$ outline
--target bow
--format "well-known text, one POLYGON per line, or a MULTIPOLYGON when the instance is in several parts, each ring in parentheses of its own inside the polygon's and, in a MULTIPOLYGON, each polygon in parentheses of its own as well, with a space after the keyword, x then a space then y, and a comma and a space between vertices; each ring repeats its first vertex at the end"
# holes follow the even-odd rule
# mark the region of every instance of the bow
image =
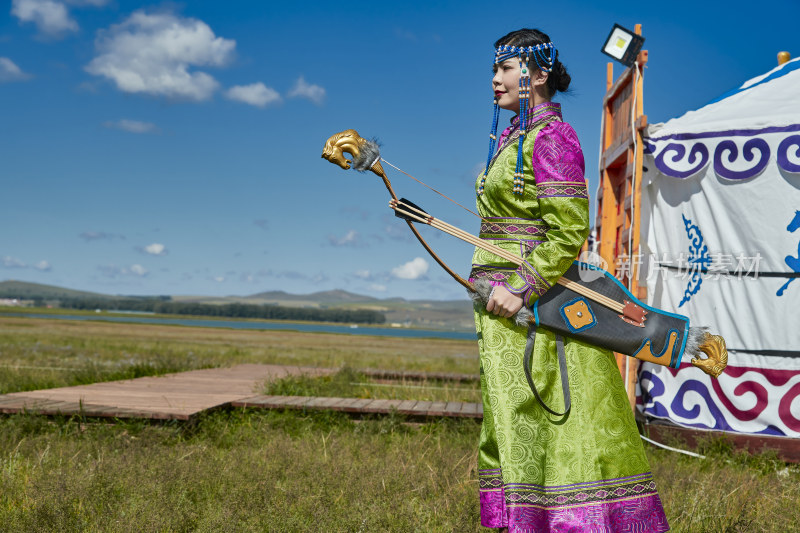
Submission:
MULTIPOLYGON (((425 249, 448 273, 470 292, 474 293, 478 292, 474 285, 460 276, 446 265, 419 233, 413 222, 417 222, 429 225, 464 241, 486 250, 519 266, 524 262, 521 258, 460 229, 432 216, 408 200, 398 198, 381 164, 380 152, 376 142, 363 139, 355 130, 349 129, 331 136, 326 143, 322 154, 323 158, 345 169, 353 168, 362 172, 369 170, 381 177, 391 196, 390 206, 398 217, 404 220, 425 249), (352 160, 345 158, 344 153, 352 154, 352 160)), ((620 313, 631 323, 635 325, 643 324, 646 318, 646 311, 630 302, 621 303, 613 301, 577 283, 561 277, 557 282, 567 288, 620 313)))
MULTIPOLYGON (((381 177, 394 202, 399 200, 381 164, 380 153, 376 142, 363 139, 354 129, 348 129, 334 135, 327 140, 322 154, 323 158, 345 169, 353 168, 362 172, 370 170, 381 177), (351 160, 344 157, 344 153, 349 153, 353 159, 351 160)), ((406 222, 411 231, 433 259, 459 283, 472 293, 476 292, 475 287, 449 267, 433 250, 418 231, 411 220, 406 218, 406 222)))
MULTIPOLYGON (((352 128, 333 135, 327 140, 322 153, 323 158, 345 169, 353 168, 361 172, 372 171, 382 179, 391 196, 390 206, 399 218, 405 220, 413 234, 436 262, 457 281, 468 290, 473 298, 486 304, 490 296, 491 286, 484 282, 473 284, 461 277, 442 260, 420 234, 412 222, 417 222, 429 225, 464 241, 486 250, 515 264, 522 265, 523 259, 460 229, 430 215, 408 200, 398 198, 383 168, 378 143, 363 138, 352 128), (345 153, 351 154, 352 160, 345 157, 345 153)), ((691 363, 708 374, 717 377, 727 365, 727 354, 723 338, 707 333, 704 328, 690 328, 689 335, 694 339, 690 353, 699 357, 692 358, 691 363), (698 356, 700 352, 705 353, 709 358, 703 359, 698 356)), ((565 275, 556 282, 567 289, 618 313, 619 318, 633 326, 644 327, 648 311, 630 301, 620 302, 593 290, 581 283, 567 279, 565 275)), ((523 307, 514 318, 518 324, 534 328, 539 322, 527 307, 523 307)), ((637 356, 638 351, 627 355, 637 356)))

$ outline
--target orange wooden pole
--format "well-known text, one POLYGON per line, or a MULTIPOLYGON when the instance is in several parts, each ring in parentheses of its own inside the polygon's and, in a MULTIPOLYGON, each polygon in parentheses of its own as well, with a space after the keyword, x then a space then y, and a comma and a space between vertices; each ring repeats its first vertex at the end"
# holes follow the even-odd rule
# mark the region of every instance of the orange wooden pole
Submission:
MULTIPOLYGON (((631 263, 629 271, 631 292, 640 299, 646 299, 647 295, 646 285, 640 287, 642 257, 641 256, 641 204, 644 148, 642 134, 642 130, 646 124, 646 118, 643 105, 643 70, 648 58, 648 51, 641 51, 633 67, 635 76, 632 83, 634 105, 633 114, 634 119, 633 134, 636 140, 634 148, 632 176, 633 186, 631 193, 631 218, 629 227, 631 232, 631 248, 628 252, 631 263)), ((634 411, 636 403, 635 390, 639 361, 628 357, 626 377, 626 389, 631 406, 634 411)), ((637 35, 641 35, 642 29, 640 24, 636 24, 634 30, 637 35)))

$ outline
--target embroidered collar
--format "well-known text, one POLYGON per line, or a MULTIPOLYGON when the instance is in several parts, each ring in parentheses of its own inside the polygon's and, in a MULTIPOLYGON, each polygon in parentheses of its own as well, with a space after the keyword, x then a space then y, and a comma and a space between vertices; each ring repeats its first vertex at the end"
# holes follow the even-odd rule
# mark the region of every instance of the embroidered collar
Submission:
MULTIPOLYGON (((526 128, 527 129, 535 122, 546 116, 555 115, 560 120, 562 119, 561 110, 561 104, 554 102, 544 102, 528 110, 526 128)), ((519 124, 519 115, 515 115, 511 120, 511 125, 512 129, 518 128, 519 124)))

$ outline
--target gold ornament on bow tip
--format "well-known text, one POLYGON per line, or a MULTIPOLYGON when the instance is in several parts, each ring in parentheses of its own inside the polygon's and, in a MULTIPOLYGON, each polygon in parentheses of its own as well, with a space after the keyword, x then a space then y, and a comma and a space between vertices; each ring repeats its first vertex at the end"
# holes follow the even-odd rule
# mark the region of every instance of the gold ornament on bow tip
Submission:
POLYGON ((725 342, 721 336, 715 335, 705 332, 703 341, 698 348, 709 357, 705 359, 695 358, 691 359, 691 364, 714 378, 718 378, 725 369, 728 361, 728 354, 725 342))
POLYGON ((358 158, 360 152, 359 145, 363 144, 364 140, 354 129, 349 129, 333 135, 326 141, 321 157, 345 169, 349 169, 352 160, 345 158, 344 153, 350 153, 352 157, 358 158))
POLYGON ((360 171, 371 170, 385 179, 385 174, 380 161, 380 151, 376 142, 364 139, 354 129, 348 129, 328 137, 321 157, 345 169, 353 168, 360 171), (343 153, 349 153, 353 159, 347 159, 343 153))

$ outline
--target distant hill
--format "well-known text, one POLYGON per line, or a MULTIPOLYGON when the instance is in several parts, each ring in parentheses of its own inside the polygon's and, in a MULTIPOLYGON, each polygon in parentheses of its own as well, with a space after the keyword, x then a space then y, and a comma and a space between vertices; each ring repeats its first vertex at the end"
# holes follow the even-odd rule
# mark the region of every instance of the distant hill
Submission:
MULTIPOLYGON (((429 300, 407 300, 396 297, 381 299, 340 290, 331 290, 302 295, 292 294, 282 291, 268 291, 246 296, 234 296, 220 297, 197 295, 175 295, 170 298, 175 302, 190 302, 221 305, 234 303, 253 304, 270 304, 291 307, 360 309, 377 311, 384 314, 388 323, 416 327, 459 330, 470 330, 474 328, 472 304, 468 299, 447 301, 429 300)), ((119 295, 111 295, 75 290, 54 286, 16 281, 2 281, 0 285, 0 298, 41 299, 48 300, 94 298, 101 299, 123 298, 119 295)))
POLYGON ((305 295, 295 295, 287 293, 283 291, 271 291, 258 293, 244 298, 252 300, 296 301, 313 301, 322 304, 341 304, 347 302, 351 303, 372 302, 378 301, 378 299, 371 297, 352 293, 342 290, 332 290, 317 292, 305 295))
POLYGON ((111 296, 92 292, 74 290, 56 286, 26 282, 10 280, 0 282, 0 298, 34 299, 39 298, 46 300, 54 300, 64 298, 111 298, 111 296))

